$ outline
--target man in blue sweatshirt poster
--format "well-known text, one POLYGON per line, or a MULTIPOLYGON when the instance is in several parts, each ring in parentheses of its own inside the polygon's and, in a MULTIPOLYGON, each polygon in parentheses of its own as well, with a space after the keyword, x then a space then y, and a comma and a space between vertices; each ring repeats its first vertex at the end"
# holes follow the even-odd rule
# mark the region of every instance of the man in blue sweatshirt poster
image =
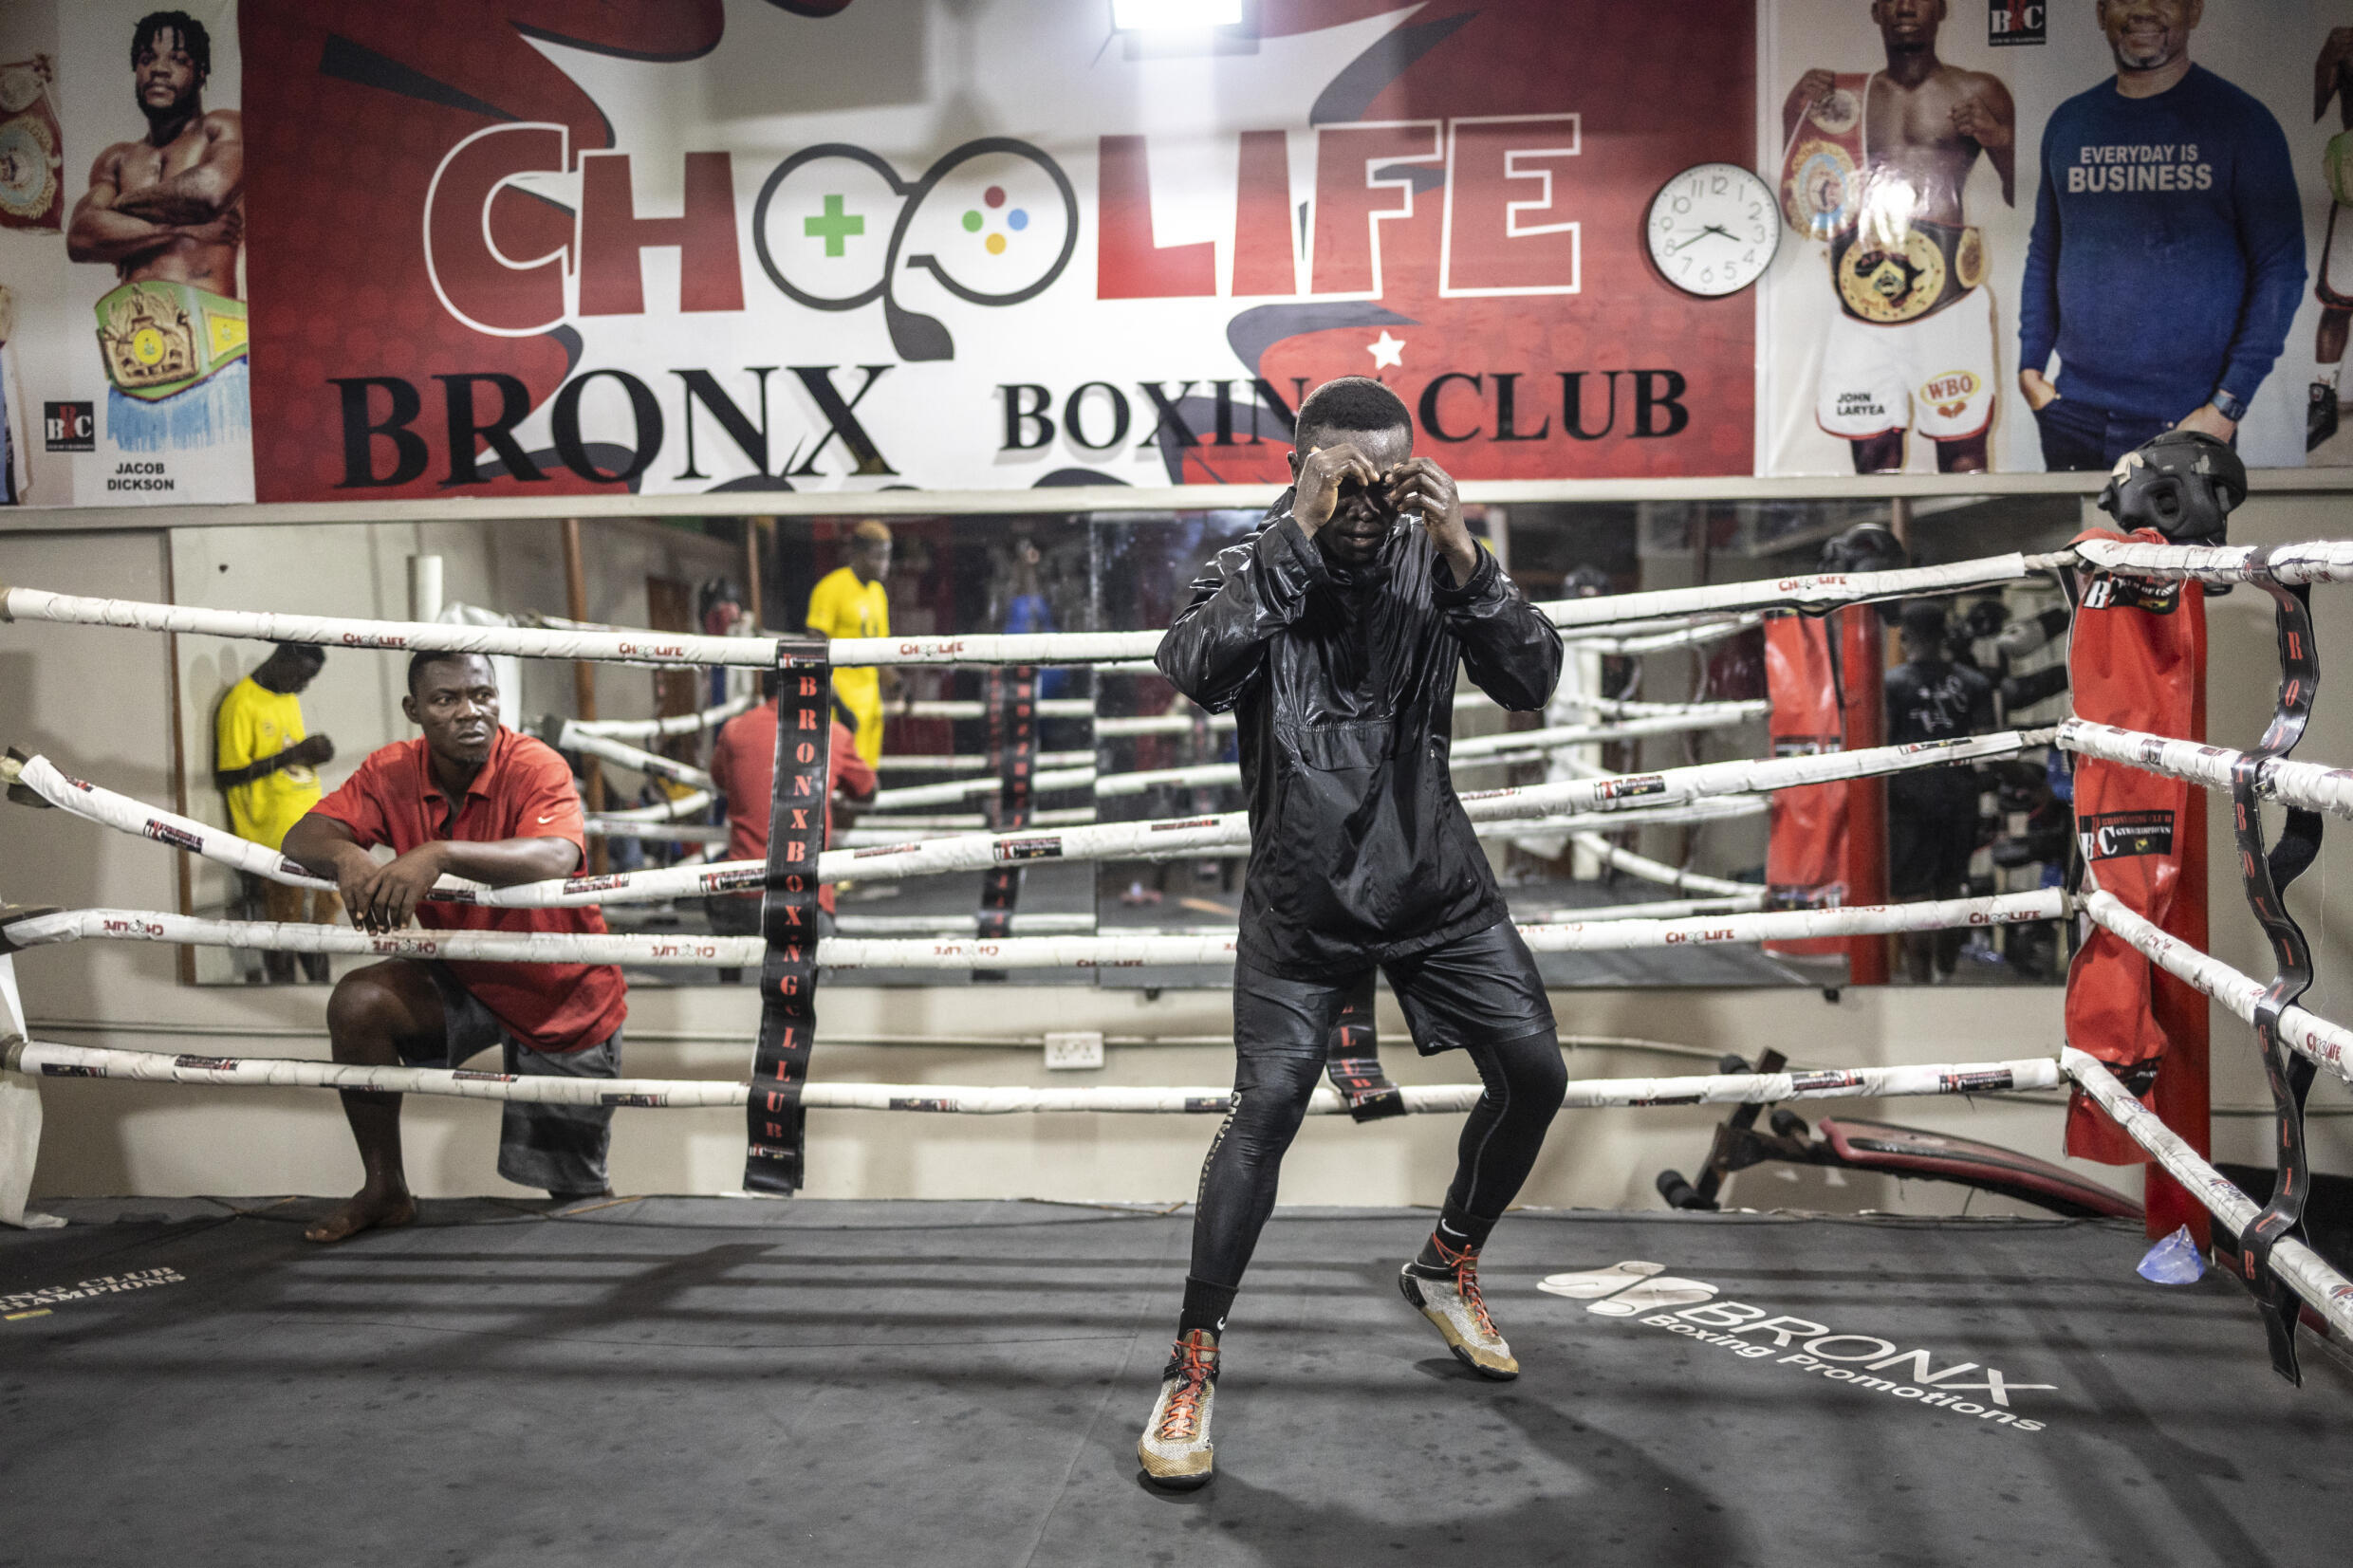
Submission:
POLYGON ((2041 181, 2020 299, 2020 388, 2036 419, 2047 470, 2102 470, 2161 431, 2180 426, 2229 440, 2281 351, 2307 280, 2302 216, 2286 138, 2274 116, 2255 98, 2191 61, 2191 35, 2202 17, 2202 0, 2098 0, 2097 17, 2116 59, 2115 78, 2063 102, 2047 120, 2042 142, 2041 181))

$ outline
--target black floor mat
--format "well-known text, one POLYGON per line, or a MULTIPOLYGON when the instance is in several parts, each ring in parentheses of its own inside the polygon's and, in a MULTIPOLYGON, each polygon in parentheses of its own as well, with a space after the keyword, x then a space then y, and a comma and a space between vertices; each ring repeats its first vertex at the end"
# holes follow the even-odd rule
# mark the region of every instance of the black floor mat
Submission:
POLYGON ((1132 1448, 1164 1357, 1183 1273, 1190 1213, 1026 1204, 625 1202, 563 1220, 488 1201, 428 1204, 420 1226, 323 1250, 299 1239, 322 1202, 75 1205, 67 1230, 0 1235, 2 1564, 402 1563, 1397 1564, 2325 1563, 2344 1553, 2343 1456, 2353 1451, 2353 1378, 2314 1349, 2300 1391, 2271 1374, 2253 1308, 2227 1280, 2166 1290, 2133 1275, 2145 1243, 2133 1227, 2094 1222, 1843 1220, 1529 1212, 1506 1221, 1487 1255, 1488 1298, 1527 1369, 1516 1384, 1481 1383, 1454 1364, 1393 1283, 1431 1216, 1401 1210, 1282 1210, 1269 1227, 1232 1320, 1215 1410, 1219 1477, 1205 1492, 1167 1498, 1139 1485, 1132 1448))

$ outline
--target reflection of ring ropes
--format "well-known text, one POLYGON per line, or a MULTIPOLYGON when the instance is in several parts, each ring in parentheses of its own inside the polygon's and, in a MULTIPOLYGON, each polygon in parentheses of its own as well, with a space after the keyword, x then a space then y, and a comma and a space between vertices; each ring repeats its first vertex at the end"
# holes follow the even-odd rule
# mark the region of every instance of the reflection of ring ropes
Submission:
POLYGON ((806 148, 781 162, 763 184, 755 204, 751 230, 757 258, 771 282, 793 301, 814 310, 847 311, 891 297, 900 251, 913 218, 938 182, 959 166, 984 156, 1004 155, 1025 159, 1042 169, 1052 181, 1065 209, 1065 233, 1059 254, 1042 275, 1020 289, 995 293, 973 289, 955 280, 932 254, 909 256, 906 266, 929 271, 947 290, 970 304, 1009 306, 1035 297, 1059 279, 1076 249, 1080 212, 1072 184, 1055 161, 1032 144, 1011 138, 991 137, 965 142, 936 160, 918 182, 909 187, 887 160, 864 148, 846 143, 825 143, 806 148), (789 280, 769 247, 767 216, 774 195, 786 178, 808 164, 833 157, 849 158, 879 175, 902 203, 888 244, 882 273, 873 285, 852 296, 832 297, 811 293, 789 280))
MULTIPOLYGON (((1983 1092, 2073 1083, 2226 1226, 2273 1328, 2274 1363, 2294 1376, 2293 1329, 2299 1305, 2353 1337, 2353 1283, 2291 1233, 2303 1185, 2302 1100, 2315 1068, 2353 1082, 2353 1033, 2300 1006, 2303 953, 2268 987, 2160 931, 2086 878, 2081 901, 2055 891, 1908 906, 1782 912, 1528 928, 1531 946, 1575 951, 1986 925, 2051 917, 2072 905, 2172 973, 2255 1024, 2278 1095, 2284 1184, 2261 1208, 2151 1114, 2100 1060, 2070 1046, 2054 1059, 1570 1083, 1565 1104, 1629 1106, 1983 1092)), ((2288 838, 2316 847, 2320 814, 2353 818, 2353 774, 2289 759, 2315 678, 2303 586, 2353 579, 2353 544, 2196 548, 2089 541, 2036 563, 2154 579, 2256 582, 2279 606, 2285 695, 2263 744, 2240 753, 2072 720, 2058 735, 2061 747, 2233 793, 2243 821, 2267 799, 2290 807, 2288 838)), ((272 1084, 437 1094, 487 1099, 643 1106, 743 1104, 744 1082, 590 1079, 85 1048, 11 1038, 0 1061, 22 1073, 216 1085, 272 1084)), ((525 962, 603 960, 701 964, 758 957, 760 939, 461 932, 366 935, 335 928, 208 921, 153 911, 0 913, 0 967, 19 949, 95 937, 296 951, 451 952, 525 962)), ((1463 802, 1474 820, 1534 816, 1569 805, 1605 811, 1755 793, 2018 750, 2042 737, 2014 732, 1938 745, 1730 763, 1479 793, 1463 802)), ((899 942, 886 939, 831 941, 821 963, 1010 968, 1224 959, 1232 938, 1208 933, 899 942)), ((811 1107, 937 1113, 1092 1112, 1225 1114, 1232 1101, 1223 1088, 1048 1089, 822 1083, 799 1091, 811 1107)), ((1592 623, 1695 610, 1876 599, 1896 586, 1947 592, 2021 577, 2029 564, 2015 557, 1909 572, 1728 585, 1688 590, 1547 606, 1555 621, 1592 623)), ((65 777, 39 757, 0 764, 11 794, 288 884, 313 880, 273 851, 65 777)), ((538 655, 688 663, 708 646, 750 639, 690 638, 659 648, 582 645, 580 632, 342 622, 346 646, 418 647, 462 632, 538 655)), ((0 589, 0 618, 175 629, 196 618, 216 634, 287 640, 273 617, 90 600, 0 589)), ((525 907, 606 902, 759 885, 765 866, 743 862, 689 873, 629 874, 462 894, 484 906, 525 907)), ((1022 833, 1022 858, 1129 856, 1148 835, 1194 852, 1244 828, 1237 815, 1022 833)), ((823 880, 979 870, 1002 860, 1003 837, 976 836, 873 852, 825 852, 823 880)), ((2309 860, 2302 850, 2249 877, 2250 897, 2275 940, 2292 932, 2277 890, 2309 860)), ((1476 1083, 1407 1088, 1404 1108, 1424 1113, 1466 1111, 1483 1092, 1476 1083)), ((2249 862, 2264 859, 2259 827, 2240 830, 2249 862)), ((1326 1088, 1309 1109, 1338 1115, 1346 1105, 1326 1088)), ((1044 636, 1023 650, 1022 662, 1052 662, 1044 636)))

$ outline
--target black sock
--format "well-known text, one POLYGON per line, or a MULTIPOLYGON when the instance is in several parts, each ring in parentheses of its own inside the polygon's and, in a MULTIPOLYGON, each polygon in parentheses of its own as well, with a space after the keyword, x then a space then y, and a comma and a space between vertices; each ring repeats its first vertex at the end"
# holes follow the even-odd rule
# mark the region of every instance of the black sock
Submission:
POLYGON ((1179 1338, 1197 1329, 1206 1330, 1214 1337, 1221 1336, 1238 1287, 1217 1285, 1188 1274, 1180 1314, 1177 1333, 1179 1338))
POLYGON ((1451 1252, 1457 1258, 1465 1252, 1476 1253, 1483 1246, 1497 1220, 1472 1215, 1450 1202, 1443 1207, 1438 1224, 1413 1263, 1415 1270, 1434 1277, 1451 1272, 1453 1265, 1447 1254, 1451 1252))

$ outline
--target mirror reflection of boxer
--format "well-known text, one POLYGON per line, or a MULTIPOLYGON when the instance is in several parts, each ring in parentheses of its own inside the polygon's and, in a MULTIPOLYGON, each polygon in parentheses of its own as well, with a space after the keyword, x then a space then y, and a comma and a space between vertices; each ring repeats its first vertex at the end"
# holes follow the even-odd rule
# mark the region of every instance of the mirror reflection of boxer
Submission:
POLYGON ((2113 78, 2062 102, 2045 123, 2037 206, 2019 298, 2021 390, 2036 417, 2048 470, 2104 470, 2167 429, 2183 428, 2228 442, 2279 355, 2305 286, 2303 216, 2285 134, 2263 102, 2190 60, 2190 37, 2202 17, 2202 0, 2098 0, 2097 16, 2117 65, 2113 78))
POLYGON ((1963 185, 1981 153, 1998 172, 2005 200, 2014 202, 2014 107, 2000 79, 1943 63, 1935 49, 1945 0, 1874 0, 1869 14, 1881 34, 1887 65, 1863 78, 1813 68, 1801 77, 1784 103, 1786 212, 1795 227, 1829 241, 1834 286, 1841 308, 1827 337, 1817 394, 1817 420, 1826 433, 1848 440, 1858 473, 1899 470, 1908 429, 1934 440, 1939 471, 1983 471, 1997 390, 1993 316, 1983 237, 1964 221, 1963 185))
POLYGON ((237 277, 244 219, 242 117, 233 109, 204 110, 201 95, 211 72, 211 40, 202 23, 181 11, 157 11, 139 20, 130 46, 135 96, 149 127, 143 138, 111 145, 93 163, 88 190, 76 205, 66 235, 72 260, 113 264, 121 282, 95 306, 102 360, 110 383, 106 434, 120 449, 142 451, 208 446, 250 428, 245 368, 249 328, 237 277))
POLYGON ((2306 451, 2313 451, 2336 434, 2339 423, 2339 377, 2353 318, 2353 28, 2337 28, 2330 32, 2316 62, 2314 120, 2324 118, 2333 98, 2340 103, 2341 131, 2328 141, 2324 157, 2324 172, 2332 201, 2316 294, 2323 310, 2315 344, 2316 374, 2308 394, 2306 451))
MULTIPOLYGON (((1970 862, 1980 843, 1980 783, 1976 771, 1965 764, 1910 769, 1887 781, 1888 895, 1896 902, 1954 898, 1967 894, 1970 862)), ((1980 670, 1952 660, 1946 607, 1936 600, 1906 601, 1899 614, 1899 639, 1906 660, 1883 674, 1887 744, 1897 746, 1918 745, 1987 732, 1994 729, 1993 687, 1980 670)), ((1917 985, 1951 978, 1964 933, 1956 931, 1906 934, 1903 945, 1908 978, 1917 985)))

